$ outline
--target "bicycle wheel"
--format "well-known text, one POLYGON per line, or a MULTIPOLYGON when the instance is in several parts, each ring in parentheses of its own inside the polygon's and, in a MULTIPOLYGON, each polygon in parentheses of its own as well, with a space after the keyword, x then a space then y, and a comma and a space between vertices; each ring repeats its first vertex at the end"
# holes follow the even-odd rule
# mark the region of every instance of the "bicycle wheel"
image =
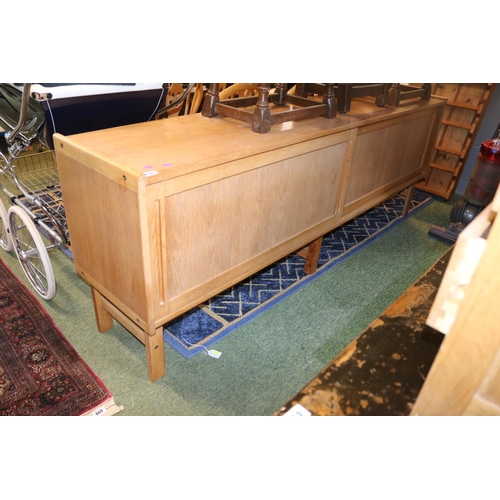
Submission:
POLYGON ((39 233, 35 225, 27 213, 21 208, 17 206, 13 206, 9 208, 8 215, 10 231, 14 249, 18 259, 27 277, 40 296, 46 300, 50 300, 55 296, 56 288, 55 279, 52 267, 47 250, 39 233))
POLYGON ((8 252, 12 251, 13 247, 12 239, 10 235, 10 231, 9 226, 7 212, 4 205, 0 199, 0 245, 4 250, 8 252))

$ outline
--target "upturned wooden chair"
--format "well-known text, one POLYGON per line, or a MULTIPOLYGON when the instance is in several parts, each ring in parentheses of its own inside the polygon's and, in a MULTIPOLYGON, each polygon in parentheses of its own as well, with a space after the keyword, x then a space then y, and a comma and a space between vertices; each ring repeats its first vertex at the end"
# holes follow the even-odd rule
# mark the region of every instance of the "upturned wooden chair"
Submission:
POLYGON ((431 84, 427 83, 423 83, 420 88, 411 85, 407 85, 398 83, 393 83, 389 91, 388 98, 388 105, 398 106, 402 100, 410 99, 412 98, 419 97, 425 100, 429 100, 431 96, 431 84))
POLYGON ((251 83, 235 83, 219 92, 219 100, 224 100, 234 98, 239 98, 243 97, 256 96, 258 93, 257 84, 251 83))
POLYGON ((375 104, 380 107, 384 107, 388 102, 389 89, 391 88, 391 84, 387 83, 353 83, 338 83, 335 88, 335 93, 337 101, 337 109, 340 113, 344 114, 350 111, 351 100, 355 98, 368 96, 375 97, 375 104))
POLYGON ((200 106, 202 102, 204 93, 204 87, 202 83, 197 83, 192 91, 187 95, 183 114, 187 115, 189 114, 193 114, 197 113, 201 111, 200 106))
POLYGON ((308 99, 300 96, 287 94, 287 85, 282 83, 276 84, 276 88, 270 94, 270 83, 264 83, 256 84, 257 95, 228 99, 221 99, 217 83, 211 83, 203 105, 202 115, 210 118, 218 115, 233 118, 250 123, 253 131, 259 133, 266 133, 270 131, 272 125, 288 121, 321 116, 333 119, 336 115, 336 105, 333 84, 319 84, 317 88, 321 89, 319 93, 322 97, 322 101, 308 99), (271 113, 269 105, 270 103, 283 107, 283 111, 271 113), (293 105, 293 110, 288 109, 287 105, 293 105), (247 108, 254 106, 253 111, 247 108))
POLYGON ((190 83, 185 89, 182 83, 172 83, 168 88, 165 100, 165 105, 155 114, 155 119, 178 116, 181 112, 186 115, 196 113, 200 110, 200 106, 203 99, 204 89, 202 83, 190 83))

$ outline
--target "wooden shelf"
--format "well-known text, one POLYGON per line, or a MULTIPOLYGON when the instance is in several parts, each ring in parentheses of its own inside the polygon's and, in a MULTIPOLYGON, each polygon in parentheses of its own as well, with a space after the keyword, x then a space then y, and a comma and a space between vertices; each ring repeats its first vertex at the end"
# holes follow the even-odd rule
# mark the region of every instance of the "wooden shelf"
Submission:
POLYGON ((433 168, 448 172, 454 174, 457 172, 452 168, 448 167, 434 163, 432 163, 429 165, 433 168))
POLYGON ((442 121, 442 125, 443 124, 459 128, 467 129, 468 130, 472 130, 475 128, 476 124, 471 125, 467 125, 463 123, 451 121, 443 119, 442 121))
POLYGON ((463 103, 455 102, 448 102, 448 105, 452 107, 454 107, 471 110, 474 111, 480 111, 482 108, 482 106, 476 106, 463 103))
POLYGON ((435 149, 436 150, 444 152, 461 157, 465 154, 465 151, 460 151, 447 148, 446 147, 436 146, 435 149))

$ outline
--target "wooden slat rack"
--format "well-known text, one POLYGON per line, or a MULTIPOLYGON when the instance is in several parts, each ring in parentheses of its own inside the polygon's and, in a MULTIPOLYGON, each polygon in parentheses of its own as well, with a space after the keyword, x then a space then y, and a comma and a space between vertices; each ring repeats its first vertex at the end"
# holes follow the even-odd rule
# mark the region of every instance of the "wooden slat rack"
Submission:
MULTIPOLYGON (((495 84, 487 83, 435 83, 430 85, 432 95, 446 97, 448 101, 438 134, 436 144, 427 170, 425 179, 417 185, 418 188, 449 200, 453 196, 469 154, 494 88, 495 84)), ((415 87, 421 84, 410 84, 415 87)))

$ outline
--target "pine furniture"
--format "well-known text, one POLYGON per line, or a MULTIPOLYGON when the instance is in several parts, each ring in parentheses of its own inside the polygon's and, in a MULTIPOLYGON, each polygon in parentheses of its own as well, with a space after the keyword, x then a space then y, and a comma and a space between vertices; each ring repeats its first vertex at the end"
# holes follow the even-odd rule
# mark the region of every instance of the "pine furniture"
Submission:
POLYGON ((76 271, 91 285, 98 330, 103 332, 112 328, 114 318, 145 345, 149 379, 154 382, 165 374, 163 325, 211 297, 287 255, 313 243, 311 253, 317 252, 317 243, 324 234, 398 193, 412 187, 423 178, 446 101, 439 98, 406 100, 397 107, 377 107, 368 98, 352 100, 350 113, 327 119, 323 116, 277 124, 266 134, 255 134, 248 123, 225 117, 209 118, 196 114, 69 136, 55 135, 54 140, 76 271))

